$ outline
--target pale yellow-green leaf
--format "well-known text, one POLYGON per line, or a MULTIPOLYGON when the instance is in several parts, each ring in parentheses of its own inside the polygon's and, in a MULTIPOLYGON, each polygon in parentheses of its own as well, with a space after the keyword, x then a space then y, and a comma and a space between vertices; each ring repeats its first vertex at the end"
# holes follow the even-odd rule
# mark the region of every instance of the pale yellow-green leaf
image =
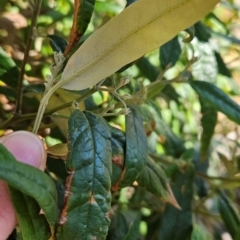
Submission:
POLYGON ((192 25, 206 15, 220 0, 209 0, 205 1, 201 0, 141 0, 131 5, 91 35, 69 60, 62 74, 61 83, 63 88, 71 90, 79 90, 87 88, 96 84, 106 77, 112 74, 126 64, 135 60, 152 50, 157 48, 172 38, 181 31, 192 25))

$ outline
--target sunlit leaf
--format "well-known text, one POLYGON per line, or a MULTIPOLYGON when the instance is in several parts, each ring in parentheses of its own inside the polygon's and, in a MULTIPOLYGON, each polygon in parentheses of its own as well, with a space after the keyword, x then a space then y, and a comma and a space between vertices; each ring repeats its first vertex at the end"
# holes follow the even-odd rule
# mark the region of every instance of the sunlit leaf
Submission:
POLYGON ((187 1, 183 0, 164 1, 152 0, 143 0, 135 3, 128 7, 117 16, 110 21, 91 35, 74 54, 68 62, 62 74, 61 81, 61 87, 71 90, 79 90, 87 88, 96 84, 103 79, 115 72, 123 66, 139 58, 149 51, 157 48, 172 38, 182 30, 187 28, 207 14, 219 1, 217 0, 210 0, 203 4, 201 0, 191 0, 187 1), (145 14, 147 12, 152 14, 145 14), (184 11, 184 17, 182 14, 184 11))

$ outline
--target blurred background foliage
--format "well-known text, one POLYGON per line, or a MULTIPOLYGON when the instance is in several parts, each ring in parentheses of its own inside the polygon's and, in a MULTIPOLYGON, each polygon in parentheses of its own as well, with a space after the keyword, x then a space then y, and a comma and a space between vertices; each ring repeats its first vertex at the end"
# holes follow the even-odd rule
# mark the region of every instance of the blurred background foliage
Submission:
MULTIPOLYGON (((183 204, 189 202, 193 209, 183 208, 182 214, 188 211, 191 216, 187 219, 181 218, 181 214, 175 213, 173 209, 165 208, 165 204, 148 192, 135 186, 123 189, 113 194, 113 208, 116 212, 110 227, 108 239, 123 239, 130 223, 140 210, 141 216, 139 239, 231 239, 238 234, 232 230, 229 218, 233 218, 239 229, 240 181, 235 179, 240 170, 240 129, 238 125, 230 120, 223 114, 204 104, 189 84, 181 83, 174 83, 167 86, 157 95, 147 100, 140 108, 145 123, 149 144, 149 151, 155 160, 163 166, 169 178, 174 180, 173 190, 179 202, 183 204), (176 168, 192 161, 195 166, 195 178, 190 173, 187 178, 189 182, 195 181, 195 189, 190 188, 190 193, 182 199, 178 199, 178 192, 181 188, 181 173, 176 173, 176 168), (182 237, 180 231, 178 236, 165 236, 164 229, 173 222, 173 231, 178 227, 184 232, 182 237), (190 238, 186 237, 189 230, 189 224, 193 231, 190 238), (168 216, 177 216, 179 220, 168 220, 168 216), (201 138, 204 131, 208 132, 206 140, 201 138), (205 153, 200 147, 206 143, 205 153), (193 226, 189 223, 193 212, 193 226), (225 212, 233 212, 231 216, 227 217, 225 212), (205 116, 204 107, 208 109, 205 116), (180 222, 182 226, 174 225, 180 222)), ((118 82, 122 76, 132 76, 132 82, 120 89, 120 93, 136 93, 142 85, 147 85, 162 77, 166 80, 171 80, 183 73, 183 78, 199 80, 213 83, 231 97, 236 103, 240 103, 239 93, 240 75, 240 0, 226 0, 221 2, 212 13, 208 14, 202 21, 195 24, 194 28, 182 32, 172 40, 160 48, 148 54, 124 71, 115 74, 109 79, 118 82), (199 57, 198 61, 186 68, 189 62, 194 57, 199 57)), ((25 86, 27 90, 23 100, 23 114, 29 114, 37 112, 42 90, 36 88, 45 82, 45 76, 50 73, 49 67, 53 62, 53 52, 49 35, 58 36, 68 41, 73 17, 73 1, 59 0, 44 0, 38 21, 34 42, 29 55, 29 60, 25 70, 25 86)), ((7 55, 20 67, 26 45, 31 17, 31 1, 17 0, 1 0, 0 5, 0 45, 7 55)), ((25 119, 4 124, 14 113, 17 90, 17 84, 12 81, 13 75, 0 81, 0 130, 1 135, 21 129, 32 130, 34 116, 27 115, 25 119)), ((124 9, 126 5, 126 0, 102 0, 96 2, 93 16, 86 32, 82 39, 86 39, 91 33, 124 9)), ((52 115, 44 118, 43 122, 40 128, 39 135, 46 138, 47 147, 66 142, 65 119, 53 119, 52 115)), ((81 107, 98 113, 110 103, 115 101, 107 92, 97 92, 91 97, 87 99, 81 107)), ((49 171, 55 174, 56 178, 64 182, 66 175, 64 163, 49 156, 47 161, 49 171)), ((50 103, 50 108, 73 100, 64 92, 55 94, 50 103)), ((124 130, 124 116, 117 117, 106 117, 109 123, 124 130)), ((64 111, 63 114, 69 114, 72 110, 68 107, 69 112, 64 111)))

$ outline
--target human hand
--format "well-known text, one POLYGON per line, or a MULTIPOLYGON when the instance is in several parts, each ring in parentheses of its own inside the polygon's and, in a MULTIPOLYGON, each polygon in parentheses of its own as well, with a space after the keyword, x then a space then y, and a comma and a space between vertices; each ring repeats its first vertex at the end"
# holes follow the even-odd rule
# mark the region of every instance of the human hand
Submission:
MULTIPOLYGON (((23 131, 17 131, 10 134, 1 138, 0 137, 0 142, 11 152, 18 161, 31 165, 42 170, 46 169, 45 168, 46 162, 46 154, 43 143, 36 135, 29 132, 23 131)), ((0 240, 6 240, 13 230, 18 222, 11 199, 9 193, 7 184, 2 180, 0 180, 0 240)))

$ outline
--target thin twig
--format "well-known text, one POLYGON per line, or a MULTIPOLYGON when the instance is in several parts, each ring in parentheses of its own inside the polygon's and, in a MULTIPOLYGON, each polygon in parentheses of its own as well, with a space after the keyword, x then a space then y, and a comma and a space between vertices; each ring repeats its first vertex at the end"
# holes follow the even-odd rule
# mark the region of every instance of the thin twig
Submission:
POLYGON ((74 0, 74 9, 73 22, 70 35, 68 46, 66 48, 64 54, 64 56, 67 56, 68 54, 77 43, 80 39, 81 38, 81 34, 78 30, 77 23, 78 25, 78 16, 81 2, 79 1, 81 0, 74 0))
POLYGON ((18 91, 16 105, 16 110, 15 114, 19 115, 20 114, 21 114, 22 109, 22 105, 23 87, 23 81, 25 70, 25 65, 27 64, 29 55, 29 52, 32 45, 33 39, 33 33, 37 23, 37 19, 39 14, 42 2, 42 0, 36 0, 35 4, 34 5, 33 11, 31 24, 28 37, 27 42, 26 48, 24 53, 24 57, 21 68, 18 81, 18 91))
MULTIPOLYGON (((0 129, 4 129, 18 122, 20 122, 26 120, 35 119, 37 113, 31 113, 29 114, 19 115, 15 115, 0 124, 0 129)), ((54 113, 61 110, 72 106, 72 101, 69 102, 64 104, 53 108, 45 112, 43 116, 46 117, 46 116, 50 116, 54 113)), ((90 96, 98 90, 94 88, 92 88, 84 94, 75 100, 77 102, 81 102, 85 100, 90 96)))

